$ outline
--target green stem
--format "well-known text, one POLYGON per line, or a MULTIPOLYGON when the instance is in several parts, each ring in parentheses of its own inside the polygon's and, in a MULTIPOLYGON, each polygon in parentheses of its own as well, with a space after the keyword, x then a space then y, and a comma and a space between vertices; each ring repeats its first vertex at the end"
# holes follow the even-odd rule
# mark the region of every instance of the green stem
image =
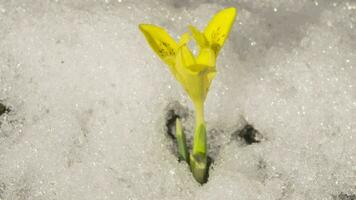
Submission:
POLYGON ((196 114, 195 112, 196 128, 199 127, 200 124, 205 124, 204 115, 204 103, 196 103, 195 105, 194 103, 196 114))
POLYGON ((195 117, 196 123, 195 128, 194 141, 193 150, 193 154, 198 154, 198 153, 206 155, 206 133, 205 129, 204 110, 204 103, 198 103, 194 105, 196 110, 195 117))
POLYGON ((191 155, 190 156, 190 164, 192 172, 194 177, 198 182, 202 184, 206 182, 207 168, 207 157, 206 148, 207 150, 206 131, 204 117, 204 103, 197 103, 199 104, 195 104, 196 113, 196 124, 194 138, 193 150, 191 155))

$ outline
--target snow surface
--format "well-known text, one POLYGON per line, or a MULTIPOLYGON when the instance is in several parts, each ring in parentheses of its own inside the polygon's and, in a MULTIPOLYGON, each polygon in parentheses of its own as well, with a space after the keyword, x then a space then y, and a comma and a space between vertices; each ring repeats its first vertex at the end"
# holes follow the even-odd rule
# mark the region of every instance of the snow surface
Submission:
POLYGON ((295 0, 169 0, 165 1, 151 0, 108 0, 104 1, 72 0, 0 0, 0 102, 12 111, 0 115, 0 200, 30 200, 177 199, 301 200, 305 199, 356 200, 356 2, 349 0, 295 0), (170 107, 186 115, 183 122, 190 138, 192 127, 192 105, 179 84, 173 78, 163 63, 155 56, 136 26, 140 23, 153 23, 164 27, 177 38, 191 23, 202 29, 215 12, 230 5, 238 8, 238 18, 217 62, 218 74, 213 83, 206 102, 206 118, 209 131, 210 153, 214 159, 207 184, 200 186, 192 177, 186 164, 178 162, 172 150, 172 142, 166 134, 166 116, 170 107), (261 133, 261 142, 248 145, 235 138, 236 134, 247 122, 261 133))

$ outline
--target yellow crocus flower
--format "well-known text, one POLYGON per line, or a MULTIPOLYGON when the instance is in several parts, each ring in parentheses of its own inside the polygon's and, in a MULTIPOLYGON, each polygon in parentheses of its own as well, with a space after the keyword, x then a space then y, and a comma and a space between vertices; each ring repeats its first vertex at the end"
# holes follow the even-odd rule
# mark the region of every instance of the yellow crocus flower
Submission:
POLYGON ((141 24, 139 27, 144 34, 148 42, 152 48, 157 54, 168 66, 173 75, 181 84, 192 100, 195 105, 204 102, 211 83, 216 73, 215 61, 218 54, 226 39, 234 21, 236 14, 236 8, 227 8, 217 13, 213 18, 205 29, 203 33, 194 27, 192 26, 189 27, 194 37, 200 48, 197 58, 195 58, 189 49, 186 44, 189 42, 189 35, 186 33, 182 35, 181 39, 178 44, 163 28, 154 25, 146 24, 141 24), (200 84, 191 84, 198 82, 200 84))
POLYGON ((193 36, 199 46, 199 55, 195 57, 187 45, 190 39, 190 35, 186 33, 182 35, 180 41, 176 42, 163 28, 149 24, 140 24, 139 27, 151 47, 156 53, 168 66, 172 74, 181 84, 191 99, 195 107, 196 113, 196 129, 194 139, 193 152, 190 157, 190 163, 193 174, 197 181, 201 183, 204 183, 207 168, 206 147, 206 131, 204 117, 204 103, 212 81, 216 74, 216 59, 230 31, 236 16, 236 8, 228 8, 219 12, 214 16, 202 33, 196 28, 192 26, 188 26, 193 36))

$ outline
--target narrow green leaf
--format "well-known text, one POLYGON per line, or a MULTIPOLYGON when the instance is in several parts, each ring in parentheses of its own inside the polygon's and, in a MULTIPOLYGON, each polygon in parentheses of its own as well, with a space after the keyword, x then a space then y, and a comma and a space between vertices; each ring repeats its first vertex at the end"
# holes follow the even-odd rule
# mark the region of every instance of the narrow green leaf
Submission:
POLYGON ((178 117, 176 120, 176 135, 178 148, 179 158, 181 160, 185 160, 189 165, 189 156, 188 149, 186 143, 186 138, 182 128, 182 125, 178 117))

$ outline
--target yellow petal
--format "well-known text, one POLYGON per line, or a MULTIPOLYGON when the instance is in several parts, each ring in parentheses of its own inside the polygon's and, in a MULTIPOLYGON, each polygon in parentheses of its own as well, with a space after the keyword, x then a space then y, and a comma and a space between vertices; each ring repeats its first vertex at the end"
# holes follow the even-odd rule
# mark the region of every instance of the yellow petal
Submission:
POLYGON ((146 24, 140 24, 139 27, 140 29, 143 33, 147 41, 151 47, 162 60, 167 64, 171 66, 175 65, 175 52, 178 46, 178 45, 174 39, 162 28, 154 25, 146 24))
POLYGON ((207 72, 206 76, 204 76, 204 92, 207 94, 210 88, 210 86, 212 82, 216 75, 216 71, 209 71, 211 72, 207 72))
POLYGON ((205 49, 201 49, 199 54, 197 58, 197 63, 200 65, 204 65, 207 70, 204 79, 204 84, 205 92, 207 93, 214 78, 216 74, 216 59, 215 52, 210 48, 203 48, 205 49))
POLYGON ((181 37, 178 44, 178 47, 180 47, 187 44, 188 43, 190 39, 190 35, 188 33, 184 33, 181 37))
POLYGON ((232 7, 223 10, 214 15, 214 16, 205 29, 204 32, 205 37, 206 37, 210 44, 212 48, 215 52, 217 56, 219 51, 220 50, 229 34, 231 28, 234 22, 236 15, 236 9, 232 7))
POLYGON ((204 34, 197 29, 197 28, 193 26, 189 26, 189 28, 193 36, 200 48, 205 48, 209 46, 209 44, 204 34))
POLYGON ((214 51, 209 48, 202 49, 199 57, 197 58, 202 60, 201 63, 194 60, 194 56, 186 45, 184 45, 177 50, 176 63, 176 77, 191 98, 195 104, 204 102, 206 97, 212 81, 216 74, 215 60, 215 56, 214 51))
POLYGON ((179 48, 180 50, 180 60, 182 64, 180 66, 195 72, 197 72, 197 71, 194 67, 196 63, 194 55, 192 53, 187 46, 188 45, 184 45, 179 48))
POLYGON ((210 48, 202 48, 199 53, 199 54, 196 59, 198 64, 206 65, 211 67, 215 67, 216 63, 216 59, 215 52, 210 48))
POLYGON ((195 66, 195 62, 194 57, 186 45, 184 45, 177 50, 176 63, 177 76, 176 76, 178 80, 181 84, 192 100, 194 102, 203 102, 205 98, 206 94, 204 92, 204 85, 203 76, 201 72, 199 71, 194 71, 190 69, 192 68, 196 68, 195 66), (187 64, 189 65, 191 66, 187 66, 187 64))

